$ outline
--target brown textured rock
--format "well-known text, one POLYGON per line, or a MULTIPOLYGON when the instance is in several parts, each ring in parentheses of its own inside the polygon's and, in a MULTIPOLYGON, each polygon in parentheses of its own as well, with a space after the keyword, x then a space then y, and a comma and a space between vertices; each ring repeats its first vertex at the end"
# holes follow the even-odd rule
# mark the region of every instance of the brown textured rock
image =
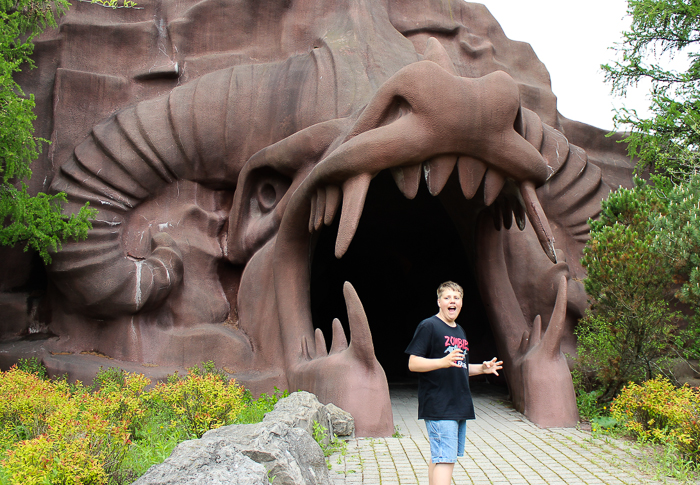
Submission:
MULTIPOLYGON (((35 164, 32 190, 66 191, 71 211, 88 201, 100 212, 86 241, 66 243, 47 270, 50 282, 37 293, 43 312, 36 349, 9 341, 29 336, 25 319, 5 326, 5 347, 14 355, 64 353, 96 352, 124 362, 185 368, 210 359, 257 393, 278 388, 306 390, 353 413, 358 436, 387 436, 394 432, 387 380, 407 378, 405 348, 418 321, 435 311, 431 292, 444 279, 459 281, 467 292, 461 323, 466 328, 474 361, 500 356, 515 405, 540 425, 574 425, 577 418, 564 352, 575 353, 573 329, 586 305, 579 259, 588 234, 587 219, 596 216, 610 185, 630 184, 631 168, 620 147, 600 130, 560 117, 546 70, 528 44, 509 41, 483 5, 435 0, 228 0, 181 1, 161 0, 140 2, 141 10, 111 10, 81 2, 36 45, 38 71, 22 74, 19 81, 37 98, 37 134, 54 142, 35 164)), ((12 281, 27 281, 28 273, 11 275, 12 281)))

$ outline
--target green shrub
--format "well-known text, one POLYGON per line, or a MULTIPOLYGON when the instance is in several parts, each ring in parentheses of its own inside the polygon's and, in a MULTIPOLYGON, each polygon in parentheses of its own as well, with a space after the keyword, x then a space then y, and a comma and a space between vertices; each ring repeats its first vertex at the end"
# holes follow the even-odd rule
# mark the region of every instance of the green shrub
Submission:
POLYGON ((667 190, 668 210, 661 214, 656 215, 654 222, 659 229, 655 245, 659 250, 671 267, 674 277, 674 282, 680 286, 675 295, 679 300, 688 305, 693 312, 696 319, 700 317, 700 227, 698 220, 700 213, 700 174, 690 175, 686 182, 675 185, 672 190, 667 190))
MULTIPOLYGON (((11 483, 31 484, 56 483, 107 483, 107 477, 118 469, 130 443, 128 429, 131 423, 140 413, 137 396, 132 392, 101 391, 89 394, 79 383, 71 389, 64 381, 43 381, 34 374, 26 373, 14 366, 0 377, 0 392, 12 398, 3 401, 0 415, 4 445, 8 450, 2 464, 11 483)), ((127 375, 125 377, 126 389, 143 389, 148 380, 141 375, 127 375)))
POLYGON ((683 332, 680 327, 682 315, 671 306, 675 290, 673 265, 665 257, 658 243, 660 235, 657 219, 668 213, 668 200, 663 191, 670 191, 668 181, 654 177, 654 186, 637 179, 633 190, 622 188, 612 193, 603 203, 599 220, 589 221, 591 238, 584 249, 584 256, 581 262, 588 274, 584 282, 586 292, 591 297, 591 306, 576 327, 578 346, 577 369, 579 374, 588 377, 588 384, 583 390, 601 389, 600 403, 610 402, 628 381, 640 382, 666 372, 668 359, 686 355, 684 349, 693 346, 693 332, 683 332))
POLYGON ((27 360, 22 365, 31 372, 22 371, 16 366, 5 372, 0 372, 0 394, 9 398, 0 401, 0 484, 130 484, 151 466, 166 459, 177 444, 187 439, 199 437, 207 430, 234 423, 246 405, 253 409, 246 419, 262 418, 287 391, 276 390, 272 396, 262 395, 256 400, 247 392, 210 363, 190 369, 186 377, 170 376, 168 382, 157 385, 149 391, 150 380, 141 374, 129 373, 117 368, 100 369, 90 387, 78 382, 70 384, 64 379, 43 380, 38 361, 27 360))
POLYGON ((288 390, 281 391, 276 386, 271 396, 263 392, 257 399, 253 399, 252 394, 248 389, 244 390, 243 399, 245 405, 243 409, 236 420, 236 424, 249 424, 261 422, 265 414, 273 410, 275 405, 279 400, 288 396, 289 394, 288 390))
POLYGON ((576 397, 580 418, 590 421, 603 415, 604 409, 598 402, 598 398, 602 393, 602 391, 598 390, 587 392, 579 390, 576 397))
POLYGON ((213 361, 207 361, 198 366, 194 366, 187 369, 188 371, 188 375, 191 375, 203 377, 208 375, 215 376, 225 384, 229 384, 228 383, 230 379, 225 371, 217 367, 213 361))
POLYGON ((60 484, 74 485, 89 484, 102 484, 107 482, 107 477, 98 457, 90 452, 88 440, 72 440, 54 439, 45 434, 33 439, 22 442, 13 450, 8 451, 7 456, 3 463, 11 483, 27 485, 60 484))
POLYGON ((156 403, 161 403, 169 407, 174 415, 173 426, 182 426, 191 437, 200 438, 206 431, 233 423, 243 408, 243 388, 236 385, 233 379, 225 383, 217 373, 188 373, 187 378, 159 384, 150 392, 149 399, 156 403))
POLYGON ((6 449, 12 446, 15 442, 34 438, 48 431, 48 423, 51 415, 69 399, 70 395, 68 388, 64 383, 54 383, 42 380, 34 374, 21 371, 15 366, 6 372, 0 373, 0 395, 5 396, 0 402, 0 449, 6 449))
POLYGON ((621 423, 623 427, 640 441, 658 443, 675 447, 687 458, 693 460, 696 464, 700 463, 700 393, 698 389, 685 386, 677 388, 666 378, 655 378, 640 385, 633 383, 628 384, 616 398, 611 407, 611 415, 621 423))
POLYGON ((48 379, 48 373, 46 368, 42 362, 36 357, 32 357, 28 359, 18 359, 17 368, 25 372, 29 373, 34 374, 41 379, 45 380, 48 379))

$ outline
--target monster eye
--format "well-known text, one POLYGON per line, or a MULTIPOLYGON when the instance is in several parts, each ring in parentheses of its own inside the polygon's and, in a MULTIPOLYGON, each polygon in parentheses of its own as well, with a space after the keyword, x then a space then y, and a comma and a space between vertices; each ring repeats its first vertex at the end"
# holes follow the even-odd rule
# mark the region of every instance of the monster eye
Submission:
POLYGON ((262 213, 268 213, 274 209, 288 190, 291 184, 291 180, 287 177, 273 170, 261 170, 254 179, 255 180, 252 193, 253 201, 262 213))
POLYGON ((268 182, 263 184, 259 186, 257 195, 260 208, 264 211, 268 211, 272 209, 276 204, 278 200, 277 196, 277 192, 275 188, 272 184, 268 182))

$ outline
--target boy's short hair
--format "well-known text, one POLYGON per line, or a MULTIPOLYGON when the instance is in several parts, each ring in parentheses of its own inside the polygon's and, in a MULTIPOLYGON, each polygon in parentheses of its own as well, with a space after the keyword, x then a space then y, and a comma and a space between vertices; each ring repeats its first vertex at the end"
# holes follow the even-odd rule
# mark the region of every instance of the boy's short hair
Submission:
POLYGON ((442 293, 446 290, 451 290, 459 293, 461 298, 465 297, 464 296, 463 288, 457 283, 450 281, 448 281, 443 283, 439 286, 437 290, 437 295, 439 299, 442 293))

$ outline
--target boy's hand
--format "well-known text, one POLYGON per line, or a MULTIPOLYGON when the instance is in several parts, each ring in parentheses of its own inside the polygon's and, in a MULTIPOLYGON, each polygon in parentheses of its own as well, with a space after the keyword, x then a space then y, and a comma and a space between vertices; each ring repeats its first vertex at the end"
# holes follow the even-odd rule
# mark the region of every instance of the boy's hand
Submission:
POLYGON ((498 376, 498 370, 501 370, 503 367, 503 361, 497 361, 496 356, 490 361, 484 361, 482 365, 482 372, 485 374, 494 374, 498 376))
POLYGON ((454 367, 461 367, 461 363, 464 359, 464 352, 459 349, 455 349, 446 356, 441 359, 445 362, 444 368, 454 367))

